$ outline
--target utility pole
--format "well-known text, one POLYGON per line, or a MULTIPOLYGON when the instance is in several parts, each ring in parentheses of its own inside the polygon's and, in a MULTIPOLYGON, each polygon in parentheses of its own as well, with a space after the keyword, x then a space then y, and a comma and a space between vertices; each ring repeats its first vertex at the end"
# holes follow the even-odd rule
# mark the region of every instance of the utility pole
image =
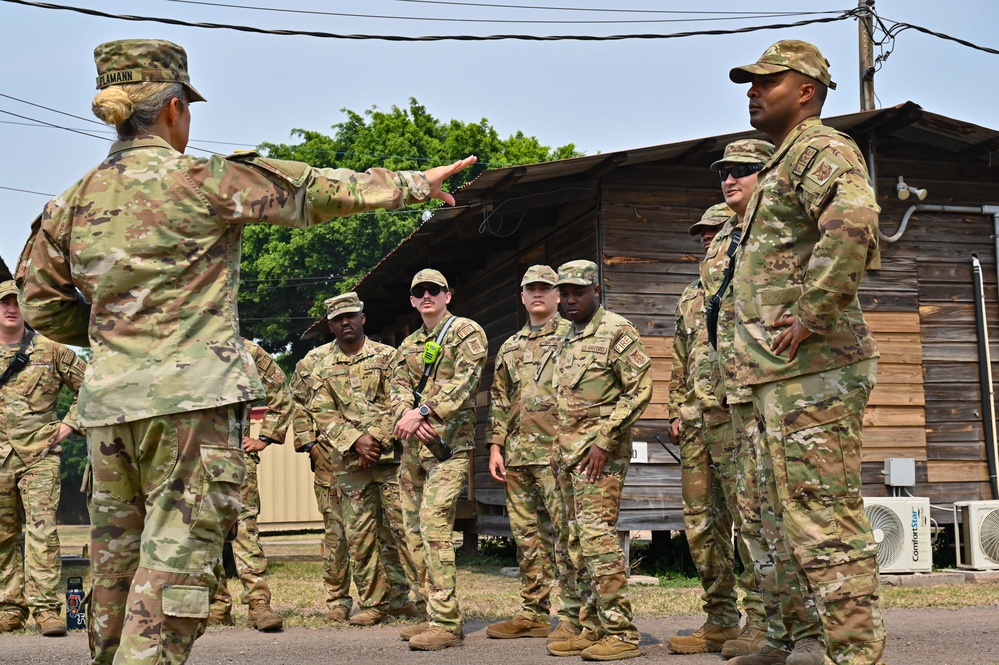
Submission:
POLYGON ((873 50, 873 7, 876 0, 858 0, 859 61, 860 85, 860 111, 875 110, 874 83, 874 76, 875 72, 873 50))

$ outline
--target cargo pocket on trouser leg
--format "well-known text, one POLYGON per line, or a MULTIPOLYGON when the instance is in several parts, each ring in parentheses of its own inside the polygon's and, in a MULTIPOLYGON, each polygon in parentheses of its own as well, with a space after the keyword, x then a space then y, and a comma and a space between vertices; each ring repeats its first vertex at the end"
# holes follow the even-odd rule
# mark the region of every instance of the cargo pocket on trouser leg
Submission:
MULTIPOLYGON (((847 575, 850 570, 839 570, 845 566, 832 566, 823 571, 826 581, 816 584, 816 594, 828 642, 827 653, 834 663, 877 663, 884 649, 885 635, 879 593, 879 587, 876 571, 847 575)), ((869 563, 872 569, 874 565, 872 558, 869 563)))
POLYGON ((245 479, 245 465, 241 450, 228 447, 202 446, 200 450, 201 464, 197 495, 192 514, 189 536, 193 553, 200 550, 204 557, 202 566, 190 566, 188 570, 205 569, 209 572, 216 559, 220 558, 223 542, 238 518, 240 489, 245 479))
POLYGON ((210 591, 208 587, 185 585, 163 585, 162 590, 161 605, 162 619, 158 649, 158 663, 183 663, 187 660, 194 642, 204 631, 210 608, 210 591))

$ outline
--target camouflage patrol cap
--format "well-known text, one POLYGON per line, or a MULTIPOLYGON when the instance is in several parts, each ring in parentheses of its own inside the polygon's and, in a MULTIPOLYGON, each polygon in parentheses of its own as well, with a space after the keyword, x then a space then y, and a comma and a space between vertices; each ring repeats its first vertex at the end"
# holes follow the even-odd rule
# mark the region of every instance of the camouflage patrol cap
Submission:
POLYGON ((819 81, 832 89, 836 89, 836 85, 831 79, 829 71, 829 62, 813 44, 798 40, 782 40, 769 47, 756 63, 730 69, 729 78, 736 83, 750 83, 753 75, 766 75, 793 70, 819 81))
POLYGON ((594 285, 598 284, 598 269, 594 262, 586 260, 575 260, 562 264, 558 269, 558 279, 555 286, 560 286, 564 284, 583 285, 594 285))
POLYGON ((19 289, 14 280, 9 280, 0 282, 0 299, 12 294, 16 296, 19 294, 19 289))
POLYGON ((422 269, 413 278, 411 284, 411 288, 421 283, 437 284, 447 290, 449 290, 448 282, 443 275, 439 271, 432 269, 422 269))
POLYGON ((725 203, 721 203, 709 207, 703 214, 700 220, 691 226, 688 231, 690 236, 697 236, 702 234, 706 230, 719 228, 730 218, 736 213, 725 203))
POLYGON ((355 313, 363 311, 363 303, 355 292, 349 292, 323 301, 327 311, 327 318, 331 320, 342 314, 355 313))
POLYGON ((755 139, 746 139, 732 142, 727 145, 722 158, 710 164, 710 170, 717 170, 726 163, 754 163, 766 164, 772 157, 775 150, 774 145, 766 141, 755 139))
POLYGON ((554 286, 558 279, 558 275, 554 269, 546 265, 533 265, 525 273, 521 282, 522 287, 532 283, 542 283, 554 286))
POLYGON ((148 82, 174 82, 183 84, 188 89, 190 102, 207 101, 191 84, 188 70, 187 55, 184 49, 178 45, 164 40, 135 39, 106 42, 95 48, 94 56, 98 74, 96 86, 100 90, 116 84, 148 82))

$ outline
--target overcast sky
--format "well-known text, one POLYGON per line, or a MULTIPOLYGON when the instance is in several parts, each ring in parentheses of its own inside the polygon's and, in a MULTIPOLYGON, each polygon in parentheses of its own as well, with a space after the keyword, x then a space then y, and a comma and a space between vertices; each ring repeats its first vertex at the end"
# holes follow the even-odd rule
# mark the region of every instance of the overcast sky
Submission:
MULTIPOLYGON (((404 107, 413 96, 435 117, 473 122, 487 118, 504 137, 519 130, 551 146, 573 143, 586 154, 641 147, 748 129, 746 86, 728 82, 729 68, 752 62, 775 40, 792 37, 814 42, 828 58, 837 89, 829 94, 825 116, 859 111, 858 28, 854 20, 734 35, 593 42, 457 41, 410 43, 265 35, 109 19, 0 1, 0 63, 0 133, 4 153, 0 169, 0 253, 12 269, 33 221, 51 195, 62 192, 106 155, 109 141, 39 125, 10 113, 110 138, 107 128, 24 104, 10 97, 90 119, 95 77, 92 49, 103 41, 136 37, 170 39, 187 48, 193 83, 209 102, 193 106, 192 143, 223 153, 267 141, 286 142, 293 127, 326 132, 344 117, 339 109, 404 107)), ((446 2, 415 0, 229 0, 229 4, 356 15, 337 16, 265 11, 172 0, 51 0, 56 4, 95 8, 108 13, 344 34, 421 35, 570 35, 659 34, 787 23, 828 16, 857 6, 852 0, 737 2, 710 0, 470 0, 446 2), (666 11, 743 12, 750 6, 754 11, 833 12, 808 16, 717 19, 719 15, 670 13, 666 11), (616 10, 609 12, 528 9, 533 6, 616 10), (501 20, 505 23, 461 22, 454 19, 501 20)), ((933 112, 999 130, 999 57, 910 29, 900 33, 874 82, 880 107, 913 101, 933 112)), ((887 20, 909 23, 998 50, 999 3, 994 0, 877 0, 876 12, 887 20)))

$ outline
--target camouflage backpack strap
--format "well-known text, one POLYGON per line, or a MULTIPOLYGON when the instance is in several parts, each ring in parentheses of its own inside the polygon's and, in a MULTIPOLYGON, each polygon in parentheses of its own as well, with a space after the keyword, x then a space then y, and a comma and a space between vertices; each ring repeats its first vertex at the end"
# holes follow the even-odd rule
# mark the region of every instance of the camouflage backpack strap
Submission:
POLYGON ((34 337, 35 333, 34 329, 26 326, 26 331, 23 337, 20 347, 11 360, 7 368, 0 377, 0 387, 4 386, 11 378, 26 367, 30 360, 30 353, 26 352, 34 337))

